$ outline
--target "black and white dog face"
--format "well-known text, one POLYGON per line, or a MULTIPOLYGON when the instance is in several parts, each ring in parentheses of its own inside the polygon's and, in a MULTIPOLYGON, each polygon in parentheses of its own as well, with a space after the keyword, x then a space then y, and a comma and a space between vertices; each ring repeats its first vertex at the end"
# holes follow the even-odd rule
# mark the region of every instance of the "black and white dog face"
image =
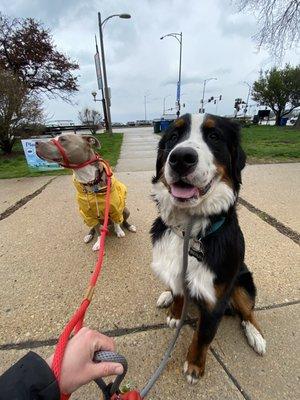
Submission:
POLYGON ((210 215, 226 211, 235 201, 241 182, 241 171, 245 165, 245 155, 240 146, 239 127, 228 119, 210 115, 196 114, 186 114, 174 122, 160 140, 156 168, 156 176, 153 180, 154 186, 154 197, 158 204, 164 203, 163 207, 172 207, 189 210, 194 214, 210 215))

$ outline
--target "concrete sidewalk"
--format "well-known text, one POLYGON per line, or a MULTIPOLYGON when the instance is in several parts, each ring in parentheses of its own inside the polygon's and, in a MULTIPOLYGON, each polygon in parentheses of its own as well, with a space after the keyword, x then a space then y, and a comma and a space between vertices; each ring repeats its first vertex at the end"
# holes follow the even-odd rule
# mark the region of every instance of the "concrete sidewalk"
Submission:
MULTIPOLYGON (((246 261, 253 273, 258 288, 257 315, 267 340, 267 354, 263 358, 256 355, 247 344, 237 318, 224 317, 208 357, 206 373, 197 386, 191 387, 186 383, 181 371, 186 351, 192 336, 192 328, 185 327, 168 367, 148 399, 186 399, 190 398, 210 400, 220 399, 277 400, 299 398, 297 375, 299 346, 299 246, 287 233, 296 230, 299 219, 298 199, 300 190, 296 183, 300 164, 247 166, 244 175, 244 186, 240 196, 255 209, 239 205, 238 210, 241 224, 246 240, 246 261), (273 220, 265 220, 263 211, 286 226, 286 234, 281 233, 273 220), (276 185, 280 181, 280 191, 276 185)), ((80 302, 97 255, 82 240, 86 230, 79 216, 70 176, 59 176, 48 184, 41 192, 0 222, 0 280, 2 287, 0 294, 0 327, 1 372, 31 348, 43 355, 49 355, 58 336, 73 311, 80 302)), ((111 236, 107 239, 105 261, 100 281, 86 319, 86 324, 116 337, 118 348, 129 360, 129 371, 126 379, 141 388, 159 362, 173 331, 165 326, 165 312, 155 309, 156 299, 163 288, 150 271, 151 247, 148 231, 157 212, 150 199, 151 178, 155 164, 155 153, 158 139, 149 128, 126 130, 116 175, 128 186, 128 203, 131 213, 131 220, 139 227, 136 234, 128 233, 124 240, 111 236)), ((19 189, 16 181, 0 181, 1 191, 10 205, 33 192, 44 185, 46 181, 28 178, 19 189)), ((91 384, 77 392, 72 398, 80 400, 98 398, 99 393, 95 385, 91 384)), ((193 316, 195 311, 191 308, 188 313, 193 316)))

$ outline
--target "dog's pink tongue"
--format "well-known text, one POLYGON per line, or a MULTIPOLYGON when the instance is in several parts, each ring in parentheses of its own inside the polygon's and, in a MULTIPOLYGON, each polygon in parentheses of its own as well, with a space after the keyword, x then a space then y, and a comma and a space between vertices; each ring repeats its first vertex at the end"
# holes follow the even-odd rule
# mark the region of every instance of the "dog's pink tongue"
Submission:
POLYGON ((197 194, 197 188, 195 187, 183 187, 176 185, 171 185, 171 192, 174 197, 187 199, 192 197, 197 194))

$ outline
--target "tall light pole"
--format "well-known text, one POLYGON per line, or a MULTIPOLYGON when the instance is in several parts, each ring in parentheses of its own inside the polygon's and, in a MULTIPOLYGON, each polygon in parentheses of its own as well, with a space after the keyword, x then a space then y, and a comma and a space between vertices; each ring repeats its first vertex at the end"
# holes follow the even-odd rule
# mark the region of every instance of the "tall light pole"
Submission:
POLYGON ((99 29, 100 43, 101 53, 102 65, 104 84, 104 93, 106 106, 108 126, 108 131, 111 135, 112 133, 112 126, 110 108, 110 97, 109 90, 107 82, 106 66, 105 59, 104 45, 103 38, 103 29, 102 29, 105 23, 110 19, 114 17, 118 17, 124 19, 128 19, 132 17, 128 14, 115 14, 108 17, 102 21, 101 18, 101 14, 102 13, 98 12, 98 21, 99 29))
POLYGON ((178 42, 180 46, 179 68, 178 82, 177 85, 176 101, 177 105, 177 117, 179 117, 180 113, 181 104, 180 101, 181 81, 181 77, 182 57, 182 32, 178 33, 174 32, 176 33, 170 33, 165 35, 160 38, 161 40, 165 38, 166 37, 174 37, 178 42))
POLYGON ((246 105, 244 111, 244 117, 245 119, 246 115, 248 108, 249 99, 252 87, 253 86, 248 83, 249 82, 244 81, 243 83, 247 85, 249 89, 248 92, 246 103, 246 105))
POLYGON ((109 131, 109 127, 107 115, 107 111, 105 97, 103 87, 103 83, 101 66, 97 41, 96 35, 95 37, 96 53, 94 58, 95 60, 96 73, 97 77, 98 89, 101 90, 102 98, 102 100, 97 100, 96 97, 97 93, 96 92, 92 92, 92 96, 93 96, 95 102, 97 101, 101 101, 102 103, 103 111, 103 115, 105 123, 105 127, 106 131, 109 131))
POLYGON ((204 80, 203 87, 203 93, 201 103, 201 108, 199 109, 199 113, 204 113, 204 99, 206 86, 207 85, 205 84, 211 80, 217 80, 217 78, 208 78, 204 80))

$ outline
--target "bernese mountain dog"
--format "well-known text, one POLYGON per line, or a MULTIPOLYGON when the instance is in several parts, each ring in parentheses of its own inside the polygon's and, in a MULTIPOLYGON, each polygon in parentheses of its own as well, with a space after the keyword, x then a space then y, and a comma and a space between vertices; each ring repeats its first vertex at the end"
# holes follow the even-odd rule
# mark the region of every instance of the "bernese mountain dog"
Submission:
POLYGON ((160 280, 167 286, 168 290, 162 293, 157 302, 157 307, 169 307, 167 319, 167 324, 171 327, 176 327, 179 321, 183 304, 183 289, 181 279, 182 257, 184 230, 192 216, 194 222, 190 242, 186 283, 190 299, 196 304, 199 311, 197 326, 187 353, 184 369, 187 381, 194 385, 204 373, 207 351, 215 335, 222 316, 226 313, 239 313, 248 343, 258 354, 263 355, 266 350, 266 343, 254 314, 256 290, 251 273, 244 262, 245 245, 243 235, 238 222, 236 204, 241 182, 241 172, 245 165, 246 157, 240 145, 240 131, 238 125, 228 119, 211 115, 199 114, 186 114, 171 124, 159 142, 156 166, 156 175, 153 179, 153 196, 158 208, 159 216, 154 222, 151 229, 153 248, 153 259, 152 268, 160 280))

